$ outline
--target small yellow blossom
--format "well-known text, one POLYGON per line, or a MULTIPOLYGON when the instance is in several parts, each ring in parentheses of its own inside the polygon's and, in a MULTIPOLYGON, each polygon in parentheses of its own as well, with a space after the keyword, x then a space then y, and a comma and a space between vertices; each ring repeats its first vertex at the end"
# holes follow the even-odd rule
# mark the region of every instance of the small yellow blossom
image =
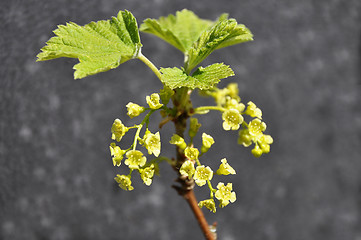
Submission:
POLYGON ((205 167, 204 165, 200 165, 202 166, 197 166, 195 173, 193 177, 193 178, 198 186, 202 186, 206 184, 207 180, 211 180, 213 176, 213 172, 209 166, 205 167))
POLYGON ((186 160, 182 165, 179 171, 181 175, 188 176, 188 178, 192 178, 193 174, 195 173, 195 169, 194 164, 191 160, 186 160))
POLYGON ((127 158, 124 163, 131 169, 140 169, 138 168, 144 166, 146 162, 146 158, 141 151, 135 150, 131 150, 127 152, 126 155, 127 158))
POLYGON ((121 160, 123 159, 123 155, 124 155, 126 151, 125 150, 121 150, 119 146, 115 146, 117 145, 115 143, 111 143, 110 147, 111 157, 112 155, 113 164, 114 166, 118 166, 118 168, 121 164, 121 160))
POLYGON ((191 160, 195 160, 198 159, 199 154, 199 150, 197 148, 191 147, 187 147, 184 152, 185 156, 189 159, 191 160))
POLYGON ((235 170, 228 164, 226 158, 224 158, 220 161, 222 162, 219 168, 216 173, 216 174, 221 175, 223 175, 236 174, 235 170))
POLYGON ((198 205, 200 208, 205 207, 214 213, 216 212, 216 209, 214 199, 209 199, 201 201, 198 204, 198 205))
POLYGON ((215 194, 215 196, 220 202, 220 207, 224 207, 228 205, 230 201, 232 203, 236 201, 236 196, 235 192, 232 192, 232 183, 229 183, 226 185, 225 186, 223 182, 219 182, 217 186, 217 190, 218 189, 215 194))
POLYGON ((127 109, 127 115, 131 118, 137 117, 138 116, 142 113, 144 112, 145 108, 141 106, 140 106, 137 104, 130 102, 126 105, 127 109))
POLYGON ((256 117, 260 119, 262 119, 262 113, 261 109, 260 109, 251 101, 250 101, 246 104, 248 105, 246 110, 245 113, 246 114, 252 117, 256 117))
POLYGON ((251 150, 253 151, 251 151, 254 156, 258 158, 259 157, 263 154, 263 150, 260 148, 258 144, 256 144, 254 148, 251 150))
POLYGON ((154 156, 158 157, 160 153, 161 149, 160 135, 159 132, 152 134, 148 129, 143 137, 144 145, 148 151, 148 154, 154 154, 154 156))
POLYGON ((150 95, 152 96, 146 96, 146 101, 150 108, 153 109, 158 109, 162 107, 164 105, 160 103, 160 97, 158 93, 154 93, 152 94, 150 95))
POLYGON ((120 119, 115 119, 111 129, 112 135, 112 139, 117 141, 119 142, 128 130, 128 128, 123 125, 120 119))
POLYGON ((244 104, 239 102, 235 99, 228 97, 227 98, 225 106, 228 109, 235 109, 239 111, 239 112, 243 112, 245 108, 245 105, 244 104))
POLYGON ((121 175, 117 174, 117 176, 113 179, 120 185, 118 186, 125 190, 130 191, 134 189, 133 185, 132 187, 131 185, 131 181, 130 177, 125 175, 121 175))
POLYGON ((226 88, 222 89, 220 89, 216 88, 216 91, 211 94, 214 98, 217 105, 219 106, 223 106, 226 102, 226 96, 227 96, 229 92, 226 88))
POLYGON ((252 120, 248 125, 249 134, 255 139, 256 139, 262 136, 263 134, 262 132, 266 130, 266 124, 259 119, 257 118, 256 118, 252 120))
POLYGON ((238 84, 236 83, 231 83, 229 84, 228 84, 226 89, 228 90, 228 95, 232 98, 238 101, 239 102, 241 100, 238 94, 239 94, 238 84))
POLYGON ((238 130, 240 125, 243 121, 243 116, 240 114, 238 110, 234 109, 228 109, 222 113, 222 119, 224 120, 223 125, 224 130, 238 130))
POLYGON ((147 167, 143 169, 139 169, 139 170, 141 177, 142 181, 143 179, 144 184, 147 184, 145 185, 150 186, 152 182, 152 179, 154 175, 155 170, 154 169, 154 164, 150 164, 152 165, 149 167, 147 167))
POLYGON ((202 143, 201 152, 205 153, 205 151, 206 153, 209 149, 215 142, 212 136, 209 135, 205 133, 203 133, 202 136, 202 143))
POLYGON ((177 146, 182 149, 185 149, 187 145, 184 140, 183 138, 176 134, 172 134, 174 135, 171 137, 170 143, 177 146))
POLYGON ((252 143, 252 137, 249 133, 249 130, 247 129, 241 129, 239 132, 238 144, 241 144, 246 147, 250 146, 252 143))

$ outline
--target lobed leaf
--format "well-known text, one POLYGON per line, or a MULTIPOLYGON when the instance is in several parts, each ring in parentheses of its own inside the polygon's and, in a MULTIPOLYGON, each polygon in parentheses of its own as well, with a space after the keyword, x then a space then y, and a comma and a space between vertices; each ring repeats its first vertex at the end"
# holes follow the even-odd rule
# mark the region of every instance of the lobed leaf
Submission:
POLYGON ((79 58, 79 63, 74 66, 75 71, 74 78, 79 79, 91 75, 118 67, 120 64, 125 62, 138 56, 141 46, 139 34, 136 19, 128 10, 118 12, 117 17, 113 17, 109 20, 103 20, 96 22, 92 22, 84 26, 80 26, 71 22, 64 25, 59 25, 54 32, 56 36, 51 38, 41 50, 42 52, 37 55, 37 61, 42 61, 54 59, 62 57, 79 58))
POLYGON ((180 50, 185 53, 191 48, 193 43, 198 39, 202 32, 211 27, 212 21, 201 19, 191 11, 184 9, 184 10, 176 12, 176 16, 171 14, 166 17, 160 17, 158 20, 154 19, 146 19, 140 27, 140 31, 153 34, 159 37, 180 50))
POLYGON ((237 24, 236 19, 224 19, 227 17, 222 17, 214 25, 211 29, 204 31, 196 42, 192 46, 188 52, 187 66, 186 66, 189 71, 195 67, 214 51, 214 50, 229 46, 240 43, 253 40, 253 36, 249 29, 242 24, 237 24))
POLYGON ((192 89, 198 88, 202 90, 206 90, 214 87, 221 79, 229 77, 234 75, 233 70, 228 66, 221 63, 216 63, 211 65, 204 68, 200 67, 190 76, 185 73, 184 69, 180 69, 175 67, 173 68, 161 68, 162 77, 161 81, 167 86, 173 89, 182 87, 186 87, 192 89))

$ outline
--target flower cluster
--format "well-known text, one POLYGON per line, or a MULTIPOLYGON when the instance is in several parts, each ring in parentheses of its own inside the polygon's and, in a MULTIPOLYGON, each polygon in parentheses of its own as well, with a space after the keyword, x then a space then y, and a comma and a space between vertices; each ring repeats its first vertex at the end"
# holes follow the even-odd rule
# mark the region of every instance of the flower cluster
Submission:
MULTIPOLYGON (((262 120, 262 111, 254 103, 250 101, 247 104, 247 108, 241 101, 241 99, 238 94, 239 92, 237 84, 231 82, 227 87, 222 89, 216 88, 201 92, 202 95, 214 97, 217 107, 209 107, 209 109, 215 109, 222 112, 223 128, 225 130, 239 130, 239 134, 238 143, 246 147, 247 147, 254 143, 254 147, 252 150, 252 154, 256 157, 260 157, 262 154, 270 152, 270 146, 273 142, 272 136, 263 134, 266 129, 266 124, 262 120), (244 114, 254 119, 247 123, 244 119, 244 114), (239 129, 241 125, 243 129, 239 129)), ((202 111, 198 113, 203 114, 207 107, 201 107, 202 111)))
POLYGON ((270 146, 273 142, 273 138, 269 135, 267 135, 263 133, 266 129, 266 124, 259 119, 257 118, 251 121, 247 124, 245 124, 246 127, 240 131, 239 132, 238 143, 241 144, 246 147, 250 146, 253 142, 255 144, 254 148, 252 150, 252 154, 257 157, 260 157, 262 154, 271 152, 270 151, 270 146))
POLYGON ((126 158, 124 164, 129 167, 129 175, 121 175, 119 174, 114 178, 121 188, 125 190, 130 191, 134 189, 131 180, 131 175, 133 171, 138 171, 142 180, 147 186, 151 185, 154 174, 158 163, 156 162, 157 158, 147 163, 147 158, 142 151, 136 149, 138 141, 147 151, 149 155, 160 156, 161 148, 160 132, 152 133, 148 128, 149 117, 156 111, 163 107, 163 105, 160 101, 160 97, 158 93, 154 93, 146 97, 146 101, 149 107, 147 108, 131 102, 126 105, 127 109, 127 115, 131 118, 137 117, 147 110, 150 110, 141 123, 141 124, 128 127, 124 125, 120 119, 116 119, 111 127, 112 139, 120 142, 125 134, 131 129, 135 129, 137 130, 135 134, 133 144, 127 149, 122 149, 113 142, 110 145, 110 151, 113 161, 113 165, 119 167, 125 155, 126 158), (144 126, 146 126, 145 132, 142 138, 140 136, 141 131, 144 126))
MULTIPOLYGON (((199 149, 194 147, 193 148, 193 144, 186 144, 184 139, 178 135, 174 134, 170 142, 172 144, 176 145, 183 150, 186 159, 181 166, 179 170, 180 175, 188 178, 189 179, 193 179, 196 184, 201 187, 207 185, 210 190, 210 198, 199 202, 199 207, 205 207, 211 211, 216 212, 215 198, 220 202, 219 207, 225 207, 229 202, 233 202, 236 200, 236 196, 234 192, 232 192, 232 183, 228 183, 225 187, 223 182, 218 182, 217 188, 212 187, 211 181, 215 175, 223 175, 236 174, 236 171, 228 164, 226 158, 222 159, 218 169, 214 172, 210 166, 206 166, 200 162, 199 158, 210 149, 210 148, 215 142, 212 136, 211 136, 203 132, 202 137, 201 155, 199 149)), ((192 140, 199 128, 199 126, 194 132, 193 130, 194 135, 190 136, 192 140)))

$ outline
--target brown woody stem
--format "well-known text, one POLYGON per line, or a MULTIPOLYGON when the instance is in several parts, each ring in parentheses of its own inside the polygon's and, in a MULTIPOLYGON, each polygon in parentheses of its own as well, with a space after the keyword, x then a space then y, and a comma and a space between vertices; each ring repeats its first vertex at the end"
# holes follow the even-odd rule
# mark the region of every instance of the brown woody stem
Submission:
MULTIPOLYGON (((182 186, 173 186, 177 191, 188 203, 194 215, 197 220, 206 240, 216 240, 216 235, 211 232, 209 225, 202 211, 198 206, 198 202, 193 191, 194 183, 193 179, 189 181, 188 177, 180 176, 177 180, 182 186)), ((189 103, 188 107, 192 105, 189 100, 189 96, 186 89, 182 89, 182 91, 179 91, 173 99, 174 105, 178 112, 177 116, 173 119, 175 126, 176 132, 179 136, 184 137, 184 132, 186 128, 186 122, 188 117, 188 110, 186 105, 189 103)), ((181 166, 186 159, 182 150, 177 147, 177 160, 174 166, 174 170, 179 174, 179 170, 181 166)))

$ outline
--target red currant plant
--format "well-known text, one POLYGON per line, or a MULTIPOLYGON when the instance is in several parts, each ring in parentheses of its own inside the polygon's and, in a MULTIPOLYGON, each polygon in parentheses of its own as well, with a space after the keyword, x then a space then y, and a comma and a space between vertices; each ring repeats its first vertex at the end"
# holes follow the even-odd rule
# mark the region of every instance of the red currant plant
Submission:
POLYGON ((37 56, 39 62, 62 57, 77 58, 80 62, 74 66, 74 78, 78 79, 115 68, 130 59, 139 59, 149 67, 163 84, 163 89, 146 97, 146 107, 131 102, 127 104, 127 115, 131 118, 143 116, 139 124, 126 127, 120 119, 115 119, 111 129, 111 137, 115 142, 110 143, 110 151, 114 166, 121 167, 123 159, 129 174, 119 174, 114 178, 121 188, 128 191, 133 190, 132 179, 134 172, 138 172, 145 185, 151 185, 154 174, 159 171, 159 163, 166 160, 178 174, 179 185, 172 186, 188 201, 207 239, 216 239, 215 233, 211 231, 200 208, 204 207, 216 213, 216 200, 222 208, 235 201, 236 196, 231 183, 218 182, 215 186, 211 184, 215 175, 237 174, 225 158, 219 160, 219 168, 215 171, 200 161, 215 142, 212 136, 202 132, 202 146, 194 146, 193 141, 199 131, 201 125, 196 117, 211 111, 218 111, 223 122, 222 126, 225 131, 238 131, 238 143, 246 147, 253 145, 252 154, 257 157, 269 152, 273 140, 271 136, 264 134, 267 125, 262 121, 262 111, 252 102, 242 103, 238 93, 238 85, 232 82, 225 88, 216 87, 220 80, 234 75, 233 69, 223 63, 217 63, 204 67, 195 68, 215 50, 253 40, 253 34, 243 25, 237 23, 235 19, 229 19, 227 14, 223 14, 215 21, 201 19, 189 10, 182 10, 173 15, 156 19, 145 19, 139 30, 135 17, 127 10, 118 12, 117 17, 80 26, 74 23, 59 26, 54 32, 56 36, 51 38, 37 56), (158 68, 140 52, 142 47, 138 31, 153 34, 180 50, 184 55, 184 66, 180 68, 158 68), (177 156, 172 158, 161 155, 161 136, 159 131, 154 133, 150 129, 150 117, 156 112, 160 113, 163 119, 158 128, 171 121, 175 124, 175 132, 171 139, 165 140, 176 146, 177 156), (214 98, 215 105, 193 107, 190 96, 196 88, 202 96, 214 98), (195 185, 209 187, 209 197, 199 202, 195 198, 193 190, 195 185), (123 135, 134 132, 134 140, 130 146, 118 146, 116 142, 121 142, 123 135), (186 133, 187 121, 190 127, 186 133), (251 119, 246 122, 245 117, 251 119))

